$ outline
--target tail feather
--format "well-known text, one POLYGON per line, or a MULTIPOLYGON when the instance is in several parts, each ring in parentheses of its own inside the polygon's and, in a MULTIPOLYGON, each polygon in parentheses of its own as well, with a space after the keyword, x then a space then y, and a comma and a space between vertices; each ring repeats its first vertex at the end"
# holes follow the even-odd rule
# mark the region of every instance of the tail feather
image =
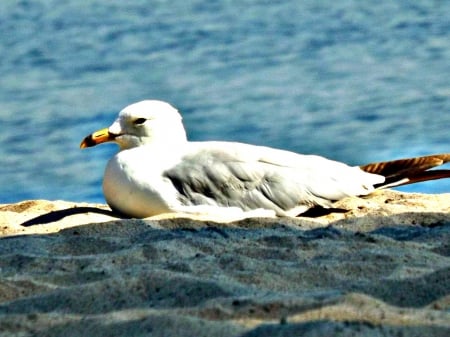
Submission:
POLYGON ((446 178, 450 178, 450 170, 441 169, 439 170, 430 170, 433 168, 444 164, 450 162, 450 153, 446 154, 439 154, 420 157, 402 159, 383 162, 372 163, 365 165, 359 167, 366 172, 382 175, 386 178, 384 183, 376 185, 375 188, 385 188, 410 184, 425 181, 446 178))

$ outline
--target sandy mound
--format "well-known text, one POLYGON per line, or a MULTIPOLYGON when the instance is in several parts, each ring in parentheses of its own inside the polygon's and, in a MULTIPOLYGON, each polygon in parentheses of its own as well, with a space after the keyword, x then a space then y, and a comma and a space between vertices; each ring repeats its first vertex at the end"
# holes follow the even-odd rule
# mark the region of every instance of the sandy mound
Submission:
POLYGON ((158 220, 119 219, 104 205, 73 204, 68 202, 28 201, 11 205, 0 205, 0 335, 41 336, 356 336, 449 336, 450 329, 450 195, 422 195, 385 191, 364 199, 352 198, 336 204, 336 208, 351 210, 312 218, 286 219, 253 219, 227 223, 178 218, 158 220))

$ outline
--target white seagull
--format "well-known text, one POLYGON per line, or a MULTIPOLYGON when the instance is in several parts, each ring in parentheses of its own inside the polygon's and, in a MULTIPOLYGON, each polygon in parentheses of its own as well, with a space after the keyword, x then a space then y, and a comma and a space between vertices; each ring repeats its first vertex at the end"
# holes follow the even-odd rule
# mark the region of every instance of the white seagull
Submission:
POLYGON ((240 218, 259 216, 282 216, 295 217, 316 206, 331 208, 333 202, 349 196, 364 196, 377 189, 421 181, 450 177, 450 170, 428 170, 450 161, 450 154, 442 154, 370 164, 358 167, 354 167, 316 155, 304 155, 278 149, 241 143, 216 141, 188 142, 181 116, 177 110, 166 102, 155 100, 146 100, 125 107, 111 126, 93 133, 81 142, 80 147, 84 148, 111 141, 116 142, 120 148, 119 152, 110 159, 105 170, 103 188, 105 199, 112 209, 130 217, 142 218, 168 213, 178 213, 192 215, 206 215, 213 218, 233 215, 240 218))

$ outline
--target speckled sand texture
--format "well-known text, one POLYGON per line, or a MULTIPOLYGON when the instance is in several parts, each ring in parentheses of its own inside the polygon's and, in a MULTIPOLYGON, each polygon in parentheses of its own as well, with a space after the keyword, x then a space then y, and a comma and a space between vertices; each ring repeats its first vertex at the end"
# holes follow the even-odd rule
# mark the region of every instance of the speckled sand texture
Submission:
POLYGON ((280 219, 250 219, 227 223, 178 218, 158 220, 117 219, 105 205, 74 204, 69 202, 29 201, 0 207, 0 336, 306 336, 450 336, 450 194, 426 195, 384 191, 367 198, 351 198, 338 203, 336 207, 352 210, 316 218, 280 219))

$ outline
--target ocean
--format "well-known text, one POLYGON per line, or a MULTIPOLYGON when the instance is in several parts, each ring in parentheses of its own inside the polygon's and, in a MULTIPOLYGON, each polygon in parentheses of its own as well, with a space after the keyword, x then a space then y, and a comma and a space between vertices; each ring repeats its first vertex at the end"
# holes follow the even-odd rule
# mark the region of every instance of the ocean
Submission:
MULTIPOLYGON (((35 199, 104 202, 101 186, 104 166, 118 148, 112 143, 85 150, 79 150, 79 143, 87 134, 111 124, 120 110, 128 104, 145 99, 167 100, 181 111, 190 139, 239 141, 281 148, 297 152, 318 154, 355 165, 384 160, 450 151, 449 137, 450 113, 450 1, 329 1, 186 0, 124 1, 5 0, 0 6, 0 126, 0 204, 35 199)), ((428 193, 450 192, 450 179, 405 187, 401 190, 428 193)))

